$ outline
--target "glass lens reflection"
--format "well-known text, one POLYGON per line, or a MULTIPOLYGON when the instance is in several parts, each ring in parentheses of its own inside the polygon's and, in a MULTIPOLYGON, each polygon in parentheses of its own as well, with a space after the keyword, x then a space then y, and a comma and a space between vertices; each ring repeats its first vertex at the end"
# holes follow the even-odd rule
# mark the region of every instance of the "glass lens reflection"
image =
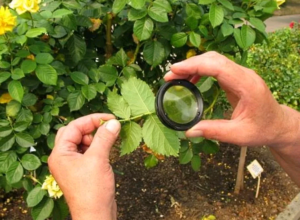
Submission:
POLYGON ((197 105, 197 101, 193 93, 188 89, 182 86, 173 86, 168 89, 164 95, 163 102, 163 108, 169 119, 179 124, 185 124, 190 122, 196 117, 198 110, 197 105))

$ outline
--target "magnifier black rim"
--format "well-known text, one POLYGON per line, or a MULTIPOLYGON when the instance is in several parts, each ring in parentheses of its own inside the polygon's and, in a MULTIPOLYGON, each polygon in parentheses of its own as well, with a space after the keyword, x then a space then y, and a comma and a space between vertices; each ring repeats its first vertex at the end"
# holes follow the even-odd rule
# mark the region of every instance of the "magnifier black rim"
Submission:
POLYGON ((203 99, 200 92, 196 86, 190 82, 186 80, 174 80, 166 82, 163 86, 161 86, 157 94, 155 102, 156 113, 158 117, 164 125, 174 130, 183 131, 187 130, 192 127, 200 121, 202 117, 203 111, 203 99), (186 88, 191 92, 192 92, 195 97, 197 102, 198 112, 194 119, 188 123, 182 124, 175 122, 169 118, 164 110, 163 105, 163 99, 166 92, 169 88, 178 85, 182 86, 186 88))

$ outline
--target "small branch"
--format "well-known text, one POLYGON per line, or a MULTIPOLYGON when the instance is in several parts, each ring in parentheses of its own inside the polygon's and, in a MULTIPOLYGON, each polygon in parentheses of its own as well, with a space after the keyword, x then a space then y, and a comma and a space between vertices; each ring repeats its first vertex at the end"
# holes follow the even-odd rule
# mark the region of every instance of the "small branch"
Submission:
POLYGON ((132 121, 139 118, 150 115, 155 114, 155 112, 151 112, 141 115, 136 116, 128 119, 119 120, 120 123, 124 123, 127 122, 132 121))
POLYGON ((235 194, 239 194, 240 190, 242 190, 244 187, 244 169, 246 157, 247 149, 247 147, 241 147, 241 149, 239 161, 238 171, 237 176, 236 183, 234 191, 235 194))
POLYGON ((205 115, 214 108, 214 106, 219 96, 220 91, 218 88, 217 93, 211 105, 204 111, 204 115, 205 115))
POLYGON ((30 179, 34 182, 40 184, 38 185, 42 185, 41 181, 40 183, 39 180, 34 177, 35 176, 29 175, 24 175, 25 178, 29 178, 30 179))
POLYGON ((112 31, 112 24, 113 16, 110 12, 107 16, 106 34, 106 59, 109 59, 112 55, 113 51, 112 42, 112 35, 111 37, 112 31))
POLYGON ((139 52, 141 45, 142 44, 138 43, 135 50, 133 59, 130 64, 135 63, 135 62, 137 58, 137 56, 139 52))

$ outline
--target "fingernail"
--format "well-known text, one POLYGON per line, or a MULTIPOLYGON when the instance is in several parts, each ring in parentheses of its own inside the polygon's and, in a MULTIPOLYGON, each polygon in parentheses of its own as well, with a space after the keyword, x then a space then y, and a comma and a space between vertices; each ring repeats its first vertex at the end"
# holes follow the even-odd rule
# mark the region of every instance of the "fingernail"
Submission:
POLYGON ((105 123, 105 128, 112 133, 117 134, 119 133, 121 127, 119 121, 118 121, 114 119, 111 120, 105 123))

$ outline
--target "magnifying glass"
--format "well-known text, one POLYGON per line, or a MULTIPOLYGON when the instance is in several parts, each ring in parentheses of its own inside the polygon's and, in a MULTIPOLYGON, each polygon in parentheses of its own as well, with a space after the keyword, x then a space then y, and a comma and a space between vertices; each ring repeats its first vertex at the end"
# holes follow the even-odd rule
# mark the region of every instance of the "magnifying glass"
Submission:
POLYGON ((163 124, 168 127, 174 130, 183 131, 187 130, 192 127, 200 121, 203 113, 203 100, 199 90, 195 85, 186 80, 173 80, 164 84, 159 90, 156 97, 155 104, 156 112, 158 117, 163 124))

